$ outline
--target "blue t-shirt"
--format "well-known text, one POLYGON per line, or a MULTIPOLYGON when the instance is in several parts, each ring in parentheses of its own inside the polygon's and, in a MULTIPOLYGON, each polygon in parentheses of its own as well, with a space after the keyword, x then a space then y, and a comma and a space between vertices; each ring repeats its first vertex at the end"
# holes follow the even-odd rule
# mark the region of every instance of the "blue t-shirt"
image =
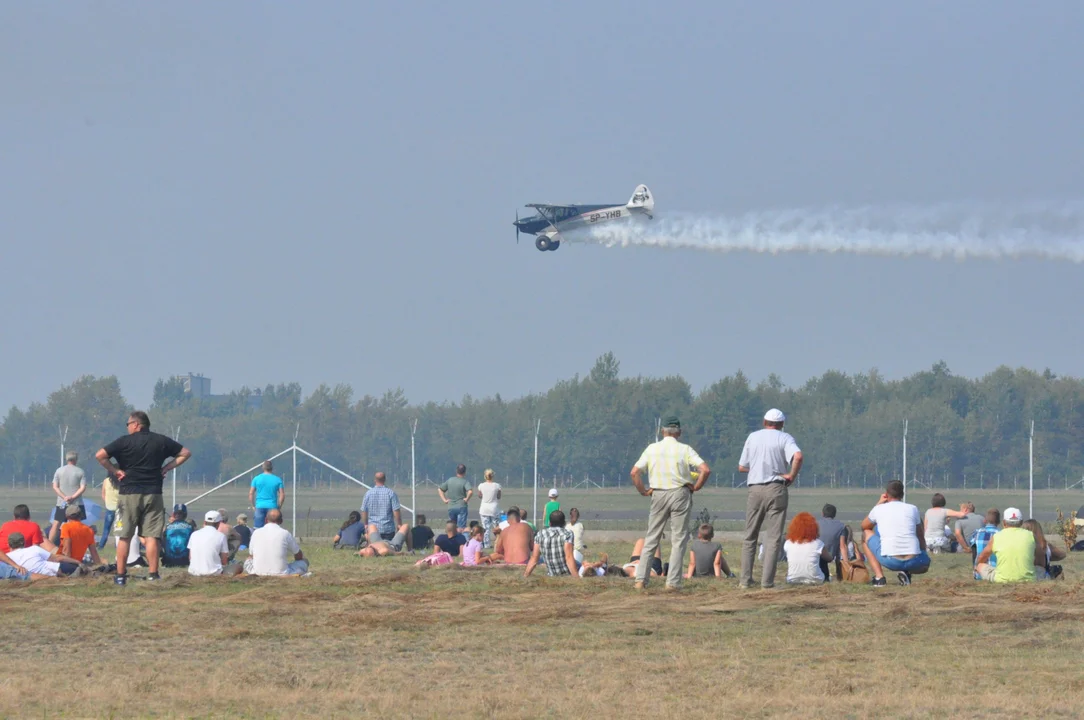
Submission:
POLYGON ((187 563, 189 555, 188 543, 193 531, 190 525, 182 521, 175 521, 167 525, 164 532, 164 540, 163 555, 169 562, 187 563))
POLYGON ((251 487, 255 489, 255 508, 260 509, 278 509, 278 491, 284 488, 283 481, 278 476, 268 473, 262 473, 252 478, 251 487))

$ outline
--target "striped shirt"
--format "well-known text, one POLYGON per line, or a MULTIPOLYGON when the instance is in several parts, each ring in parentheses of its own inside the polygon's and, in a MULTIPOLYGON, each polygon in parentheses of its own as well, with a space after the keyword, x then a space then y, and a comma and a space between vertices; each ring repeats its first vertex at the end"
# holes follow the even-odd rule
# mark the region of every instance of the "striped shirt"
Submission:
POLYGON ((397 530, 393 515, 394 511, 400 510, 400 503, 397 495, 392 489, 378 485, 368 491, 362 500, 361 511, 369 513, 368 522, 376 525, 381 533, 393 533, 397 530))
MULTIPOLYGON (((999 531, 995 525, 988 524, 975 532, 973 544, 976 559, 981 553, 999 531)), ((996 567, 996 556, 992 554, 987 563, 993 567, 996 567)), ((975 579, 982 579, 976 572, 975 579)))
POLYGON ((670 490, 693 484, 692 470, 705 462, 689 445, 681 443, 673 436, 666 436, 661 440, 648 446, 634 466, 641 470, 647 470, 650 489, 670 490))

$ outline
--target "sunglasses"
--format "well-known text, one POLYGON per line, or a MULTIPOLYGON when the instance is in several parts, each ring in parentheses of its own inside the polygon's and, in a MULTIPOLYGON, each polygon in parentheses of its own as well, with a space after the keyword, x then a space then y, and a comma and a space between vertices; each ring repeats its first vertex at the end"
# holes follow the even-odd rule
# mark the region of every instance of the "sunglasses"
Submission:
POLYGON ((128 421, 125 425, 129 427, 133 425, 138 425, 138 422, 136 421, 128 421))

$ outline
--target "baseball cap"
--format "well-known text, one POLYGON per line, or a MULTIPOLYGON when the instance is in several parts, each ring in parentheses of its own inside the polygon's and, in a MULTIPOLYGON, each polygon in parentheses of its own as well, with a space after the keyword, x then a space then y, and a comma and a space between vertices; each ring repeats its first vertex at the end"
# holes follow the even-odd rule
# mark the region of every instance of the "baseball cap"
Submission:
POLYGON ((172 512, 175 514, 183 514, 187 515, 187 508, 186 504, 182 503, 178 503, 173 506, 172 512))
POLYGON ((785 415, 781 410, 773 408, 768 411, 764 416, 764 420, 768 422, 785 422, 785 415))
POLYGON ((82 509, 80 505, 74 504, 69 504, 65 510, 65 515, 69 517, 78 517, 80 514, 82 509))
POLYGON ((548 495, 551 498, 557 497, 559 493, 558 492, 557 488, 553 488, 549 490, 548 495))
POLYGON ((1003 514, 1003 522, 1018 522, 1022 521, 1022 512, 1020 509, 1013 507, 1008 507, 1003 514))
POLYGON ((216 523, 221 522, 221 516, 217 510, 211 510, 206 512, 204 520, 209 523, 216 523))
POLYGON ((671 415, 661 420, 661 427, 673 427, 680 428, 681 424, 679 418, 675 415, 671 415))

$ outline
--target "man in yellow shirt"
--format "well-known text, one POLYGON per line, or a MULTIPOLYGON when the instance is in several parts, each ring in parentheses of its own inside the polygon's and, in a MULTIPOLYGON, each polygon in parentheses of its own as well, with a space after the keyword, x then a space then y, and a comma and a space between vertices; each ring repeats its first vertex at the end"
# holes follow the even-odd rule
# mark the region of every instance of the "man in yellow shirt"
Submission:
MULTIPOLYGON (((683 574, 682 570, 689 539, 689 522, 692 506, 692 493, 701 489, 710 477, 711 469, 691 447, 678 441, 681 434, 680 420, 673 416, 665 419, 661 428, 662 440, 647 447, 631 471, 631 482, 642 495, 652 497, 647 532, 640 557, 652 558, 658 546, 667 520, 671 529, 671 551, 666 586, 669 591, 681 588, 683 574), (649 487, 645 488, 641 475, 646 469, 649 487), (692 474, 694 470, 698 473, 694 481, 692 474)), ((641 562, 637 569, 635 588, 640 590, 646 585, 651 562, 641 562)))
POLYGON ((1003 515, 1003 529, 994 535, 989 543, 978 556, 975 571, 983 580, 1006 583, 1035 580, 1036 548, 1035 538, 1032 532, 1021 527, 1023 522, 1022 512, 1016 508, 1011 507, 1006 509, 1003 515), (989 562, 991 555, 996 556, 996 566, 992 566, 989 562))

